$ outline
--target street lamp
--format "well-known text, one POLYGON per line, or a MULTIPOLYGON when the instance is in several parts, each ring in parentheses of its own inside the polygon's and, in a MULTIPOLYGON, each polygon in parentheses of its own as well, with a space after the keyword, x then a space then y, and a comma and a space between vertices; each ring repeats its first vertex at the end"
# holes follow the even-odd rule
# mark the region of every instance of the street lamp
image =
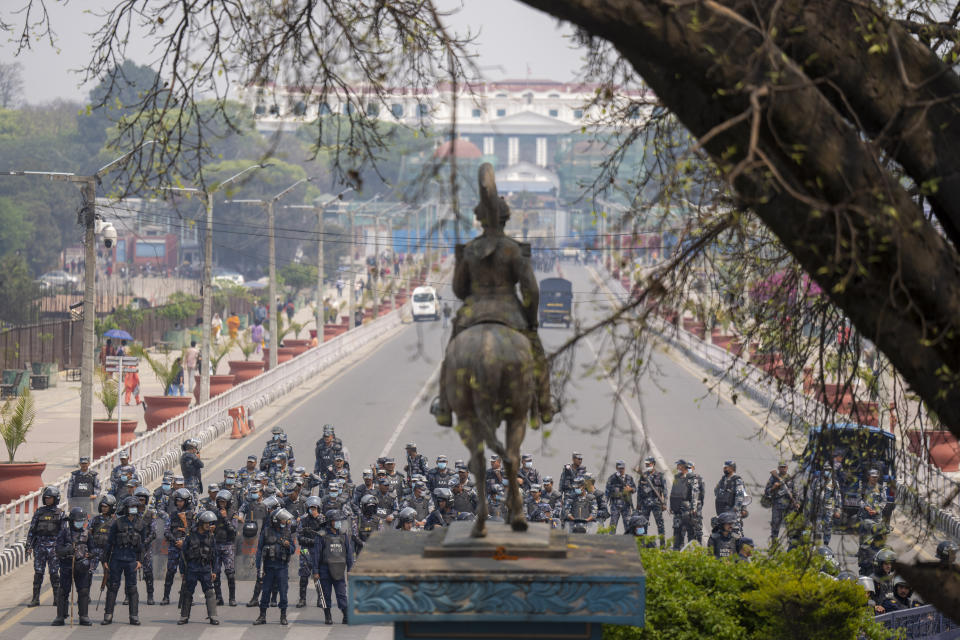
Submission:
POLYGON ((95 301, 96 237, 95 228, 97 216, 96 209, 96 187, 103 177, 131 156, 145 147, 156 143, 156 140, 149 140, 104 166, 92 175, 80 175, 64 172, 8 171, 0 172, 0 175, 21 176, 43 176, 52 180, 70 182, 80 186, 83 200, 82 219, 85 228, 84 285, 82 343, 81 360, 81 404, 78 448, 80 457, 92 457, 92 421, 95 336, 95 301))
POLYGON ((206 212, 205 223, 206 228, 202 303, 201 352, 203 356, 201 360, 200 385, 198 397, 200 403, 207 401, 209 397, 209 384, 211 372, 210 366, 212 362, 211 341, 212 301, 212 269, 213 247, 212 237, 213 227, 213 197, 215 193, 251 171, 272 166, 268 164, 260 163, 250 166, 227 179, 206 190, 190 187, 185 188, 177 187, 170 187, 163 190, 174 192, 197 193, 203 198, 206 212))
POLYGON ((278 324, 275 306, 276 292, 276 254, 274 220, 274 205, 278 200, 301 184, 312 181, 314 177, 307 177, 297 181, 270 199, 246 199, 228 200, 224 203, 243 204, 253 204, 265 207, 267 212, 268 228, 269 264, 268 273, 269 280, 268 295, 268 309, 270 322, 269 369, 275 369, 278 364, 277 358, 278 340, 278 324))

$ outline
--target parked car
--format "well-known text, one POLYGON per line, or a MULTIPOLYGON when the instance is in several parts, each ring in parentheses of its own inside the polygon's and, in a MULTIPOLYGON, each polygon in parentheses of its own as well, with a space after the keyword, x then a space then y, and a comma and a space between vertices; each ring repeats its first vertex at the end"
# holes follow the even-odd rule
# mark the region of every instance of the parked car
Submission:
POLYGON ((39 278, 40 283, 45 287, 62 288, 72 288, 78 284, 79 278, 64 271, 59 270, 45 273, 39 278))
POLYGON ((214 283, 219 280, 224 280, 236 285, 243 285, 245 281, 243 275, 238 272, 219 267, 212 269, 212 280, 214 283))
POLYGON ((439 297, 434 287, 424 286, 415 288, 413 292, 412 307, 413 320, 416 321, 422 318, 431 318, 434 320, 440 320, 440 312, 439 297))
POLYGON ((140 297, 134 297, 129 304, 132 309, 147 309, 151 307, 150 302, 146 298, 140 297))

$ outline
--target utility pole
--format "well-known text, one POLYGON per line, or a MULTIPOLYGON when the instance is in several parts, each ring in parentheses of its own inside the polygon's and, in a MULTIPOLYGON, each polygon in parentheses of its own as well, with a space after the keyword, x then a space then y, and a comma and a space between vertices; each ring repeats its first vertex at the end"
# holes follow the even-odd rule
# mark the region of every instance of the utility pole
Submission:
POLYGON ((355 286, 355 281, 356 275, 353 271, 354 267, 354 251, 355 247, 354 236, 355 214, 353 210, 350 210, 348 217, 349 222, 348 235, 349 240, 347 269, 348 277, 348 302, 347 313, 348 317, 347 326, 347 331, 350 331, 354 326, 355 286))
POLYGON ((212 306, 213 294, 212 290, 213 230, 213 218, 214 194, 247 173, 253 170, 266 167, 271 165, 260 163, 249 167, 209 189, 205 191, 197 188, 166 188, 165 190, 175 192, 197 193, 204 199, 205 209, 205 221, 204 264, 202 291, 201 361, 200 386, 198 397, 200 403, 207 401, 209 396, 212 357, 211 340, 212 306))
POLYGON ((96 253, 96 224, 98 217, 96 210, 96 187, 103 177, 139 150, 157 141, 149 140, 104 166, 92 175, 84 176, 63 172, 5 171, 0 175, 19 176, 35 176, 46 177, 51 180, 70 182, 80 186, 83 204, 78 222, 84 225, 85 233, 83 318, 81 364, 81 406, 78 439, 78 457, 92 457, 92 423, 95 347, 95 311, 96 292, 95 285, 96 253))
POLYGON ((374 269, 371 280, 371 284, 373 295, 374 312, 373 317, 378 319, 380 311, 380 299, 378 293, 378 285, 380 269, 379 234, 380 220, 380 216, 374 216, 374 242, 375 248, 374 265, 374 269))
POLYGON ((267 200, 257 199, 248 199, 228 200, 224 203, 247 204, 253 204, 265 207, 267 215, 268 231, 268 252, 269 256, 268 273, 269 282, 268 291, 268 316, 270 320, 269 343, 269 369, 275 369, 278 364, 278 340, 279 316, 276 307, 276 255, 274 219, 274 206, 277 201, 302 183, 313 181, 313 177, 308 177, 297 181, 276 195, 267 200))

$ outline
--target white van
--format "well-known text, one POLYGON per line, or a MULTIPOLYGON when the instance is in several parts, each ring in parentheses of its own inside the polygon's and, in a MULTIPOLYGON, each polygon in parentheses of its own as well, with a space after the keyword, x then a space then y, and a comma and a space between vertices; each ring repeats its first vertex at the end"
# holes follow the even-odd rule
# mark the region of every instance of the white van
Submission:
POLYGON ((414 321, 424 318, 440 319, 440 309, 439 298, 436 291, 433 287, 426 286, 418 287, 413 290, 412 305, 412 314, 414 321))

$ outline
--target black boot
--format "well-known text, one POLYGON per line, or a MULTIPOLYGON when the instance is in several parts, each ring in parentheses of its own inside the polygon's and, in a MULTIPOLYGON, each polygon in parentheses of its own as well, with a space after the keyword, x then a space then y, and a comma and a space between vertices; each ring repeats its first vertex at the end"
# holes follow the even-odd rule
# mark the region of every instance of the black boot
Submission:
POLYGON ((50 578, 51 587, 53 592, 54 604, 56 604, 58 598, 59 592, 59 575, 51 575, 50 578))
POLYGON ((39 606, 39 597, 43 579, 43 573, 35 573, 33 584, 33 592, 32 597, 27 606, 31 608, 39 606))
POLYGON ((280 624, 285 627, 288 623, 288 622, 286 614, 286 610, 285 609, 280 611, 280 624))
POLYGON ((217 574, 217 578, 214 582, 214 588, 216 599, 216 604, 219 606, 224 606, 224 601, 222 596, 221 581, 221 576, 217 574))
POLYGON ((217 618, 217 595, 213 589, 205 591, 206 606, 208 619, 211 625, 219 625, 219 622, 217 618))
POLYGON ((89 589, 78 590, 77 601, 77 605, 79 621, 79 626, 91 626, 92 624, 89 616, 88 618, 90 598, 89 589))
POLYGON ((270 595, 270 601, 269 603, 270 607, 278 607, 278 598, 279 586, 273 588, 270 595))
POLYGON ((306 592, 308 581, 308 577, 300 577, 299 586, 299 599, 296 605, 297 608, 302 608, 306 606, 306 592))
POLYGON ((258 617, 254 620, 253 625, 262 625, 266 623, 266 608, 260 608, 260 613, 258 617))
POLYGON ((151 577, 151 579, 145 579, 147 598, 146 604, 151 606, 155 604, 154 595, 154 581, 151 577))
POLYGON ((236 583, 235 576, 229 575, 227 577, 229 596, 229 606, 233 607, 237 606, 236 595, 236 583))
POLYGON ((246 606, 249 607, 254 607, 259 606, 259 597, 261 593, 262 585, 262 578, 258 576, 255 583, 254 591, 252 597, 246 606))
POLYGON ((139 626, 140 624, 138 613, 139 601, 139 596, 138 592, 134 590, 134 591, 128 594, 129 610, 129 623, 134 626, 139 626))
POLYGON ((348 624, 348 613, 347 609, 343 608, 341 609, 342 615, 342 624, 348 624))
POLYGON ((104 618, 101 624, 104 625, 108 625, 112 623, 115 604, 117 596, 117 592, 113 590, 108 590, 105 601, 104 610, 104 618))
POLYGON ((66 594, 60 593, 59 592, 55 594, 55 602, 57 609, 57 613, 55 619, 52 621, 51 626, 64 626, 66 617, 68 614, 67 599, 66 594))
POLYGON ((177 623, 179 625, 188 624, 192 606, 192 597, 189 598, 181 598, 180 606, 181 616, 177 623))
POLYGON ((327 625, 332 625, 333 621, 331 613, 331 609, 328 607, 323 609, 324 613, 324 623, 327 625))
POLYGON ((163 597, 160 605, 170 605, 170 598, 169 598, 175 575, 175 573, 168 570, 166 574, 164 580, 164 584, 163 597))

